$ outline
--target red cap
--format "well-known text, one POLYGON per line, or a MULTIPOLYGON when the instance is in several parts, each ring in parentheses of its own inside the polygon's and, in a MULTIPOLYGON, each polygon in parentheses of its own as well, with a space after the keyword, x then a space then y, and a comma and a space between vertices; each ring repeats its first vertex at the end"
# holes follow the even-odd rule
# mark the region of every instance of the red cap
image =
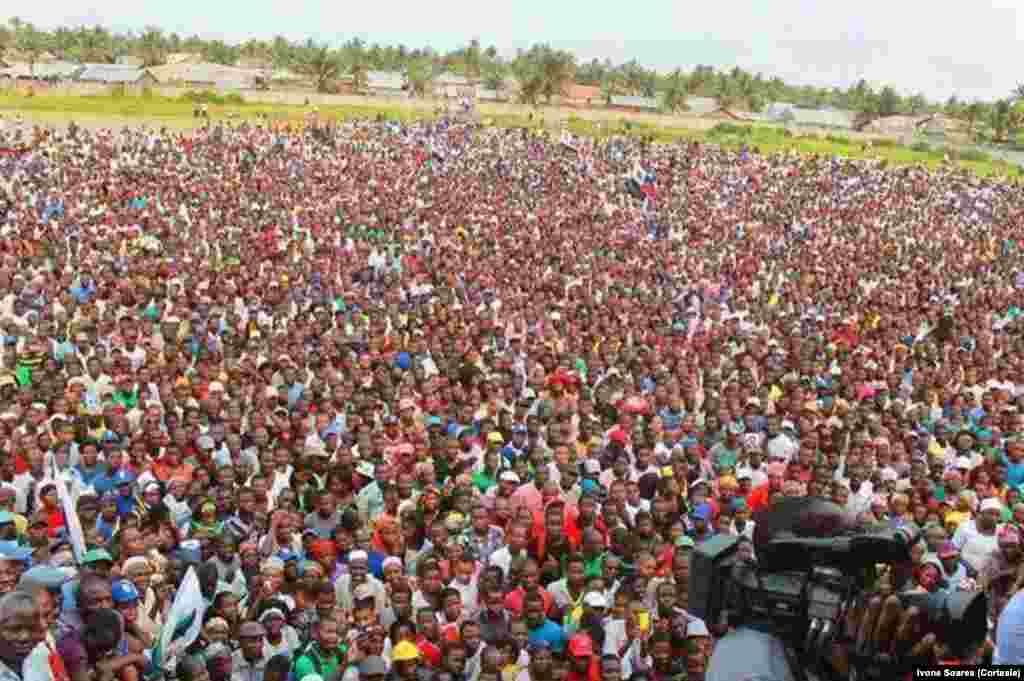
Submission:
POLYGON ((568 641, 568 648, 569 654, 575 657, 593 656, 593 647, 591 638, 587 634, 577 633, 568 641))

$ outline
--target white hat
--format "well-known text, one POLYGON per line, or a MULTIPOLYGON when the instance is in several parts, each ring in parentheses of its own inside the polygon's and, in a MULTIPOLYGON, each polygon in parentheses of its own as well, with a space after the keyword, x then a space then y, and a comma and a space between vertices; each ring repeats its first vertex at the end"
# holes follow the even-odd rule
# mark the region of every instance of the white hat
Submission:
POLYGON ((594 608, 600 608, 604 609, 608 607, 607 598, 601 593, 593 591, 586 594, 583 601, 584 605, 594 608))
POLYGON ((1001 511, 1003 507, 1001 502, 995 498, 987 498, 981 502, 980 511, 983 512, 990 510, 994 510, 1001 511))
POLYGON ((882 481, 891 481, 893 482, 897 480, 899 476, 895 470, 889 467, 887 467, 882 469, 880 473, 882 481))
POLYGON ((973 468, 973 467, 969 458, 965 456, 958 456, 955 461, 955 468, 965 470, 969 470, 973 468))
POLYGON ((518 484, 521 482, 520 477, 515 472, 511 471, 506 471, 501 474, 499 479, 502 481, 509 481, 518 484))
POLYGON ((700 619, 694 618, 687 623, 687 628, 686 632, 687 638, 706 637, 710 636, 709 632, 704 621, 700 619))

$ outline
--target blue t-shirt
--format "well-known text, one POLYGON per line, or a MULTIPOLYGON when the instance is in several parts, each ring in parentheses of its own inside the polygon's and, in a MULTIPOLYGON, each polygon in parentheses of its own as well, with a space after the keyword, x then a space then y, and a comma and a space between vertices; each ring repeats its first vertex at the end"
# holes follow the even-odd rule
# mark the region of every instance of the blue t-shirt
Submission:
POLYGON ((564 651, 566 640, 565 632, 562 627, 547 618, 542 625, 528 632, 528 642, 532 644, 543 642, 547 643, 553 653, 560 654, 564 651))

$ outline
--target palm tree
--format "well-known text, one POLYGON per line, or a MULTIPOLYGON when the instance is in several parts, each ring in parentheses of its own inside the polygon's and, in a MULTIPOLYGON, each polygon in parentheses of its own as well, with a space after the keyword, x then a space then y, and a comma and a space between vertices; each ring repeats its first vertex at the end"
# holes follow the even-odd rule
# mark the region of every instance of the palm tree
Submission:
POLYGON ((1024 99, 1024 82, 1016 86, 1011 95, 1012 98, 1017 99, 1024 99))
POLYGON ((686 102, 687 96, 687 79, 680 69, 676 69, 668 79, 663 99, 663 107, 670 112, 675 112, 685 110, 689 107, 686 102))
POLYGON ((326 46, 317 47, 313 46, 308 50, 304 60, 299 67, 299 71, 310 77, 319 93, 328 91, 331 83, 336 80, 341 70, 341 65, 337 55, 326 46))
POLYGON ((984 112, 984 106, 979 102, 973 102, 962 109, 962 117, 968 124, 968 132, 973 135, 977 121, 980 119, 984 112))
POLYGON ((480 41, 475 37, 463 51, 463 60, 465 67, 465 76, 471 80, 475 80, 480 77, 481 67, 481 50, 480 41))
POLYGON ((426 59, 419 59, 414 61, 410 62, 406 70, 406 79, 410 89, 416 96, 424 97, 430 92, 430 83, 432 79, 432 71, 431 64, 426 59))
POLYGON ((163 63, 167 55, 164 45, 164 30, 155 26, 146 26, 138 40, 138 46, 139 54, 142 58, 142 63, 147 67, 154 67, 163 63))

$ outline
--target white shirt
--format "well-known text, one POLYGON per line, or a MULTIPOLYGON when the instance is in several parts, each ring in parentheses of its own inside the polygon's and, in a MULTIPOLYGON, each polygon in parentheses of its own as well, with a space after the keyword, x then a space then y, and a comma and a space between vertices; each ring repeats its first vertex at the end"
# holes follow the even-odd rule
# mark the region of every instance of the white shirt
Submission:
POLYGON ((978 530, 974 520, 967 520, 960 524, 951 542, 960 550, 962 559, 975 570, 980 571, 991 554, 998 549, 998 541, 996 531, 989 535, 983 534, 978 530))

